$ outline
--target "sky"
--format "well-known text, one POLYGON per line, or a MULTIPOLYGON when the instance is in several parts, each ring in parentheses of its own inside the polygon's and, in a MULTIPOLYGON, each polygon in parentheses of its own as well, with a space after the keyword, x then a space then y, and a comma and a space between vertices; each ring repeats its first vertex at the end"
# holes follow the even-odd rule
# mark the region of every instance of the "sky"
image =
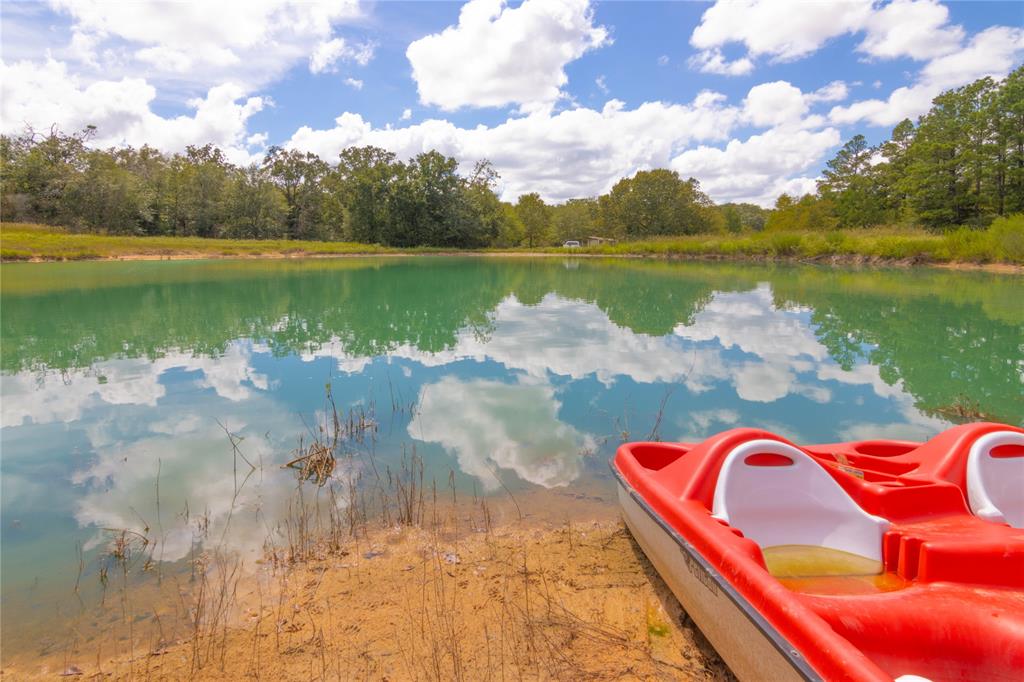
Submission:
POLYGON ((467 172, 477 159, 488 158, 501 175, 498 191, 506 201, 531 191, 552 202, 604 193, 619 179, 649 168, 670 168, 697 180, 715 202, 744 201, 769 206, 779 194, 811 192, 826 162, 855 133, 880 143, 900 120, 925 114, 936 94, 986 76, 1001 78, 1024 61, 1024 2, 945 2, 922 0, 804 2, 759 0, 706 3, 567 0, 471 0, 467 3, 331 1, 112 2, 101 0, 5 1, 0 8, 0 127, 5 134, 57 125, 66 132, 96 125, 95 146, 150 145, 168 152, 213 142, 236 164, 258 163, 271 144, 312 152, 333 162, 343 147, 371 144, 388 149, 405 159, 432 148, 457 158, 467 172))

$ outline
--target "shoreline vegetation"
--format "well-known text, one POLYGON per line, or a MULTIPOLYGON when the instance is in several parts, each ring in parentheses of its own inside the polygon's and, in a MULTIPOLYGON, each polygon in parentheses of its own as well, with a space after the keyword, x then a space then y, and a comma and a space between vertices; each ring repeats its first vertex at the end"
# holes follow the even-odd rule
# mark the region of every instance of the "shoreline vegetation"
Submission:
POLYGON ((433 247, 402 248, 352 242, 161 237, 143 237, 70 232, 61 228, 27 223, 0 223, 0 261, 153 260, 439 255, 604 257, 812 262, 842 265, 947 266, 1012 273, 1024 273, 1024 216, 997 220, 991 229, 980 231, 967 229, 939 234, 918 229, 835 230, 830 232, 793 232, 665 237, 573 248, 550 247, 457 249, 433 247))

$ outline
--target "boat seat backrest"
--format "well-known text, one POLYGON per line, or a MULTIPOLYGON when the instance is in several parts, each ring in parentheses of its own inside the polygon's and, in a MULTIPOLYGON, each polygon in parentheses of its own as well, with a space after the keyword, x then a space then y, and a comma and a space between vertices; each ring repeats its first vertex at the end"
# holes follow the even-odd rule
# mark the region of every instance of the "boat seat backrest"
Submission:
POLYGON ((718 477, 713 500, 713 515, 727 522, 763 548, 782 545, 810 545, 845 551, 876 560, 881 560, 881 539, 889 524, 886 520, 866 513, 820 465, 807 454, 788 444, 771 439, 758 439, 738 445, 725 457, 718 477))
POLYGON ((1010 525, 1016 528, 1024 528, 1024 456, 1019 455, 1003 457, 994 457, 993 450, 1002 446, 1014 446, 1024 449, 1024 434, 1012 431, 997 431, 978 438, 971 447, 968 454, 966 478, 969 505, 975 515, 986 520, 1010 525))

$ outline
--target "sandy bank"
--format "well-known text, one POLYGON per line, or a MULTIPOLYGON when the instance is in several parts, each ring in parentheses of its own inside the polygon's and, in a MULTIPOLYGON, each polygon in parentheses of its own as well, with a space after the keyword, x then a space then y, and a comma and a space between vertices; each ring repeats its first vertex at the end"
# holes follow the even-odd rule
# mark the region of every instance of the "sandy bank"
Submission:
POLYGON ((114 678, 235 680, 247 678, 283 680, 332 679, 665 679, 728 680, 732 675, 692 625, 619 521, 607 520, 536 525, 521 522, 466 534, 405 527, 377 531, 317 558, 284 569, 267 566, 258 574, 237 584, 232 618, 197 637, 160 642, 154 634, 133 644, 134 656, 109 644, 104 656, 86 646, 44 660, 15 662, 4 670, 5 679, 51 679, 60 673, 114 678))

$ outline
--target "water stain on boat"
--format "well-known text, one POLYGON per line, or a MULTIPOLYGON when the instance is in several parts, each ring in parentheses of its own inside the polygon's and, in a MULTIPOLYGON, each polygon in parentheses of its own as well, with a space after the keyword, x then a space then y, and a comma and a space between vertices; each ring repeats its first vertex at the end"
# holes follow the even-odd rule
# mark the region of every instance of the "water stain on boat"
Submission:
POLYGON ((844 595, 880 593, 903 589, 908 583, 897 574, 884 572, 880 561, 852 553, 819 546, 803 545, 781 545, 762 549, 767 570, 790 590, 802 593, 844 595))

